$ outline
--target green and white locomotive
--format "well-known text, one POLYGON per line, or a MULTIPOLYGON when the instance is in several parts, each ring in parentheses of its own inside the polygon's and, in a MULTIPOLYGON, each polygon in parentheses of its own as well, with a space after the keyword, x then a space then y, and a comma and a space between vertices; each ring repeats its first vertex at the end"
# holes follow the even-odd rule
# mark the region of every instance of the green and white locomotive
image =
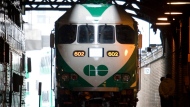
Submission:
POLYGON ((63 15, 55 22, 55 39, 56 61, 56 65, 57 101, 59 107, 71 106, 72 107, 89 107, 93 105, 97 107, 116 107, 122 104, 128 106, 133 103, 137 93, 138 83, 138 37, 137 22, 121 7, 116 5, 108 4, 76 4, 63 15))

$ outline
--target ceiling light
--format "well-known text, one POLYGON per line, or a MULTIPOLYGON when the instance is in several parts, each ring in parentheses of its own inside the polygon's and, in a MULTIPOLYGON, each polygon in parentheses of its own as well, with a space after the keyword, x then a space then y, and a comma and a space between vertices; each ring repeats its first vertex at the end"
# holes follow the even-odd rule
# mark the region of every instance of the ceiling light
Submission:
POLYGON ((156 25, 170 25, 170 23, 169 22, 163 23, 159 22, 161 23, 156 23, 156 25))
POLYGON ((168 19, 164 17, 159 17, 161 18, 157 18, 157 20, 167 21, 168 19))
POLYGON ((137 9, 140 9, 136 4, 132 3, 132 6, 137 9))
POLYGON ((167 4, 175 5, 179 5, 190 4, 190 2, 168 2, 167 4))
POLYGON ((71 8, 71 5, 60 5, 59 8, 71 8))
POLYGON ((130 13, 136 15, 137 15, 135 11, 127 9, 124 10, 128 13, 130 13))
POLYGON ((114 1, 119 5, 124 5, 126 3, 123 1, 114 1))
POLYGON ((166 12, 163 14, 168 14, 175 15, 184 14, 181 12, 166 12))

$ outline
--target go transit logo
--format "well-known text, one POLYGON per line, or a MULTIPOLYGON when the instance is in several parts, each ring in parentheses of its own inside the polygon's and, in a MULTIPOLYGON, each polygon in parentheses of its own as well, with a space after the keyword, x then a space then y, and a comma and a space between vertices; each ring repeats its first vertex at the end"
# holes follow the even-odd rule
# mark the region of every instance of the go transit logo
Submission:
POLYGON ((88 65, 84 67, 83 71, 85 75, 90 76, 95 76, 99 75, 100 76, 105 76, 108 72, 108 68, 104 65, 100 65, 96 67, 98 68, 96 68, 92 65, 88 65))

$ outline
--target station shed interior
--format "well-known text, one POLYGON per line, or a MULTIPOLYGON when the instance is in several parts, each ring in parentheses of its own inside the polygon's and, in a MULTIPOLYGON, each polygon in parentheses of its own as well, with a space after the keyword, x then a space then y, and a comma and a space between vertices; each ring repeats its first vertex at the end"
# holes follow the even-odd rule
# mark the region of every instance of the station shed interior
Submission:
MULTIPOLYGON (((25 14, 26 11, 34 11, 32 10, 41 11, 53 11, 57 10, 60 11, 64 11, 68 10, 71 6, 75 4, 79 4, 87 2, 96 3, 109 3, 113 4, 120 5, 125 9, 131 10, 135 12, 135 14, 130 14, 133 16, 142 19, 152 24, 151 28, 156 32, 159 28, 161 32, 160 35, 162 42, 161 46, 156 44, 151 44, 144 50, 140 52, 140 71, 141 75, 140 78, 141 82, 140 89, 138 96, 139 100, 137 106, 140 107, 160 107, 158 90, 158 86, 160 82, 160 77, 164 76, 168 73, 172 74, 172 78, 174 79, 176 84, 175 99, 175 107, 190 107, 190 45, 190 11, 190 1, 186 0, 180 1, 182 0, 0 0, 0 14, 7 14, 10 19, 21 29, 23 29, 24 20, 20 20, 20 17, 25 14), (134 8, 134 4, 138 6, 138 8, 134 8), (148 70, 148 72, 145 71, 148 70)), ((2 63, 0 67, 1 73, 4 69, 2 63)), ((3 96, 3 90, 0 95, 3 96)))

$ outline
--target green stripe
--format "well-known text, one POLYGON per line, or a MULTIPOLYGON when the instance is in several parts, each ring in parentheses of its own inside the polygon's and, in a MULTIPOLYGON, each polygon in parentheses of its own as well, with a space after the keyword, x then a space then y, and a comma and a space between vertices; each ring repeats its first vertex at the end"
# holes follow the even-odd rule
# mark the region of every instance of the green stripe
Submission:
POLYGON ((90 13, 93 17, 100 17, 107 8, 111 6, 110 4, 97 4, 99 5, 93 4, 83 4, 83 5, 90 13))
POLYGON ((57 58, 55 59, 57 59, 56 64, 57 62, 57 67, 60 67, 57 69, 56 78, 59 80, 61 80, 60 83, 62 86, 68 88, 72 90, 73 87, 92 87, 92 85, 90 84, 84 79, 78 75, 78 80, 76 81, 71 81, 73 80, 69 81, 63 81, 61 77, 62 74, 65 73, 76 73, 65 61, 60 54, 58 50, 56 54, 57 58), (60 70, 63 69, 63 71, 60 70), (70 86, 72 87, 69 87, 70 86))
POLYGON ((126 73, 130 74, 131 78, 129 82, 115 81, 114 80, 114 75, 113 75, 109 78, 106 80, 107 81, 98 86, 100 87, 104 87, 106 84, 106 87, 118 87, 120 91, 121 90, 122 90, 126 88, 130 88, 130 87, 136 80, 136 76, 132 77, 133 74, 137 75, 135 74, 136 68, 136 63, 137 53, 138 55, 137 51, 134 51, 127 63, 118 71, 117 72, 117 73, 122 74, 122 73, 126 73))

